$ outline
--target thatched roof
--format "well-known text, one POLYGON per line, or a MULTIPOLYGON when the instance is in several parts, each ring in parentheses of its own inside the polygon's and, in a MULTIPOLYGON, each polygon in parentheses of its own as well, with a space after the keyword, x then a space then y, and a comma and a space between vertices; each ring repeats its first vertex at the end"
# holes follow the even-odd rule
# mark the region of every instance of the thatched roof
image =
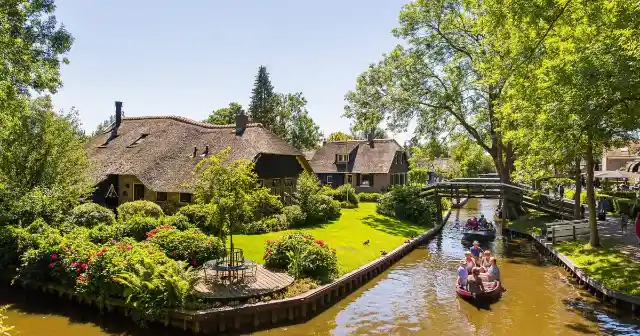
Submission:
POLYGON ((329 142, 321 148, 316 151, 310 163, 314 172, 319 173, 346 172, 359 173, 388 173, 390 169, 397 151, 402 150, 402 147, 393 139, 375 139, 373 148, 367 140, 354 140, 329 142), (336 154, 350 154, 350 161, 346 170, 340 164, 336 165, 336 154))
POLYGON ((105 147, 103 145, 110 137, 110 130, 91 138, 86 146, 89 158, 94 165, 93 176, 95 184, 103 181, 109 174, 134 175, 151 190, 163 192, 192 191, 185 184, 193 183, 195 179, 193 169, 198 162, 203 159, 202 155, 207 145, 212 155, 227 147, 231 148, 229 160, 245 159, 254 160, 258 154, 272 154, 297 156, 304 160, 302 153, 258 124, 248 124, 245 130, 240 135, 236 135, 235 125, 215 125, 194 121, 186 118, 173 116, 160 116, 156 117, 124 117, 117 132, 118 136, 105 147), (131 146, 144 134, 148 134, 139 144, 131 146), (197 147, 197 156, 193 157, 194 147, 197 147))

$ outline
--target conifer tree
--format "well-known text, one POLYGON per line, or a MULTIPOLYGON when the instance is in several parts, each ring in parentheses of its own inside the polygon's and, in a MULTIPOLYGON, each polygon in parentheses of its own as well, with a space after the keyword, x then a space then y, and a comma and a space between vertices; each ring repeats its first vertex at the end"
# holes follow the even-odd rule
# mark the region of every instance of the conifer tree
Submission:
POLYGON ((265 66, 260 66, 256 78, 249 107, 249 115, 252 121, 255 122, 262 123, 266 128, 271 130, 275 125, 277 121, 277 117, 274 105, 274 94, 273 87, 270 81, 268 72, 265 66))

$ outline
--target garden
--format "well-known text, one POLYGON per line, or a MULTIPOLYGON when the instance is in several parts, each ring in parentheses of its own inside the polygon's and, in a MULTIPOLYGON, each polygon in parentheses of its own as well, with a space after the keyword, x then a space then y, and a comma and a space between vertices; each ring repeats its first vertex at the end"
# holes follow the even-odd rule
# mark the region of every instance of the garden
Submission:
POLYGON ((161 319, 170 310, 184 308, 191 309, 219 306, 220 302, 207 301, 195 295, 195 287, 201 280, 200 268, 206 261, 223 257, 230 233, 234 235, 235 245, 244 249, 246 257, 261 263, 270 269, 288 272, 297 279, 295 284, 280 295, 292 296, 332 280, 377 258, 431 227, 437 218, 435 203, 419 197, 420 188, 398 187, 385 194, 357 194, 350 185, 334 189, 321 186, 314 174, 304 173, 299 177, 290 205, 284 207, 279 198, 257 184, 252 162, 244 160, 227 163, 228 150, 204 159, 196 168, 199 177, 193 186, 195 203, 166 214, 158 204, 147 201, 135 201, 122 204, 117 209, 117 216, 110 210, 94 203, 80 202, 72 206, 50 206, 61 201, 49 194, 31 194, 28 202, 5 204, 3 215, 11 225, 0 226, 0 270, 15 283, 57 286, 77 295, 95 298, 101 302, 120 300, 137 310, 143 319, 161 319))

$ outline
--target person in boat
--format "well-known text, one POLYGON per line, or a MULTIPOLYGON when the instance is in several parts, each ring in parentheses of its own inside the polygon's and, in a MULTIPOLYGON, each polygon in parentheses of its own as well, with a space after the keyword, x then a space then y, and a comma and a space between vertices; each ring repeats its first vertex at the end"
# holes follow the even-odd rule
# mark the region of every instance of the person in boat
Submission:
POLYGON ((458 278, 457 279, 457 285, 461 288, 466 290, 467 284, 467 280, 469 273, 466 266, 467 266, 467 261, 465 260, 461 260, 460 263, 459 267, 457 271, 458 278))
POLYGON ((487 230, 493 231, 494 229, 494 227, 493 222, 489 222, 491 221, 487 222, 487 230))
POLYGON ((471 228, 474 230, 478 230, 478 226, 479 224, 477 218, 474 216, 471 221, 471 228))
POLYGON ((476 267, 475 266, 472 270, 472 276, 468 277, 467 279, 467 283, 468 291, 474 295, 479 294, 485 292, 485 290, 483 282, 480 276, 480 268, 476 267))
POLYGON ((472 227, 472 222, 471 218, 469 218, 466 223, 465 228, 466 229, 471 229, 472 227))
POLYGON ((497 260, 495 257, 491 257, 492 258, 490 260, 491 264, 486 273, 485 273, 488 280, 491 281, 496 281, 500 280, 500 271, 497 265, 497 260))
POLYGON ((486 229, 487 227, 487 221, 485 217, 484 218, 484 214, 481 214, 481 216, 479 220, 479 225, 480 223, 481 228, 486 229))
POLYGON ((483 253, 483 249, 479 247, 479 242, 474 240, 473 245, 470 249, 470 252, 477 261, 483 253))
POLYGON ((475 261, 472 256, 471 252, 467 251, 465 253, 465 262, 466 268, 468 273, 471 273, 472 270, 476 265, 475 261))
POLYGON ((480 261, 481 273, 487 273, 491 265, 491 252, 488 250, 484 250, 483 252, 483 256, 480 261))

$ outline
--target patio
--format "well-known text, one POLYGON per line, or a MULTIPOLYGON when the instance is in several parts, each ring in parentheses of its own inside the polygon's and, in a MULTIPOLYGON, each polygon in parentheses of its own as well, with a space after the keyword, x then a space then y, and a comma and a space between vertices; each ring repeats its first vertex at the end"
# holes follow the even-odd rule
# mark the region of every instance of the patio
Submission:
POLYGON ((255 276, 247 277, 243 277, 231 282, 205 281, 204 271, 201 271, 203 276, 203 281, 196 286, 197 296, 215 299, 243 299, 260 296, 279 291, 287 287, 293 283, 295 279, 286 273, 274 272, 267 270, 261 265, 256 265, 255 276))

